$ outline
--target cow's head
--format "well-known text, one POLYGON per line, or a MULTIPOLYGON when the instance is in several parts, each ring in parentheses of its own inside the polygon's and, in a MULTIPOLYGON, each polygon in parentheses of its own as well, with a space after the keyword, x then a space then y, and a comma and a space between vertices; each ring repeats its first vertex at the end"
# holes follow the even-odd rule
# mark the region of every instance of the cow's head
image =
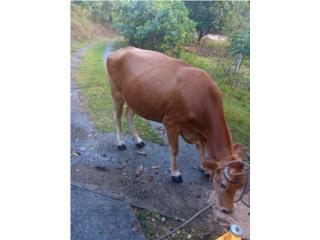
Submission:
POLYGON ((214 160, 204 162, 203 165, 204 170, 211 175, 213 185, 215 190, 217 194, 218 201, 218 205, 221 210, 226 213, 232 212, 236 193, 237 191, 242 189, 247 180, 247 176, 248 172, 246 167, 242 159, 244 153, 243 148, 240 144, 234 144, 234 155, 230 156, 230 160, 224 161, 212 161, 214 160))

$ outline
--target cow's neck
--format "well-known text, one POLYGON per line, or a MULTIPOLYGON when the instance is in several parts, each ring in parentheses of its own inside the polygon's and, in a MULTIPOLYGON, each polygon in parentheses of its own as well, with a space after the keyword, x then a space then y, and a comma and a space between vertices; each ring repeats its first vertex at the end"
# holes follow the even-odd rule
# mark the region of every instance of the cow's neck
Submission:
POLYGON ((230 158, 233 154, 233 147, 231 134, 227 123, 225 119, 223 108, 217 109, 216 107, 216 110, 212 112, 212 114, 210 117, 211 121, 210 132, 208 138, 208 150, 209 154, 217 160, 224 161, 229 160, 230 158))

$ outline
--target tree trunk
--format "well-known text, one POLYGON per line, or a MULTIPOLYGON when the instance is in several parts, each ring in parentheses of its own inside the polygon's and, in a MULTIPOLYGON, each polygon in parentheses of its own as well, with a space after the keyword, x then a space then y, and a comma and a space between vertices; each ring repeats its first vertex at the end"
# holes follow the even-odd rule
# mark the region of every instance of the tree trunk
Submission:
POLYGON ((129 41, 129 45, 134 47, 138 47, 137 46, 133 38, 130 38, 129 41))
POLYGON ((201 40, 204 35, 202 32, 198 32, 198 44, 200 44, 201 40))

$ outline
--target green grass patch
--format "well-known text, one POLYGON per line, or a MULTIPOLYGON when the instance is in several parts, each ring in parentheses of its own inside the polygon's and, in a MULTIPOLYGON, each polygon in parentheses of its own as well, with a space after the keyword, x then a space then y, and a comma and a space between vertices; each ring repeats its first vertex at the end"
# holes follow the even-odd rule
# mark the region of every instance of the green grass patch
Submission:
POLYGON ((72 53, 86 46, 88 43, 87 41, 72 41, 71 44, 71 53, 72 53))
POLYGON ((190 64, 195 67, 201 68, 205 70, 207 70, 211 68, 213 63, 214 62, 210 61, 211 60, 205 57, 200 56, 196 54, 187 52, 182 52, 179 54, 179 58, 184 61, 190 64))
MULTIPOLYGON (((79 89, 81 94, 84 98, 85 105, 90 115, 98 130, 105 132, 115 132, 113 106, 110 87, 106 69, 104 60, 103 59, 103 54, 107 43, 103 41, 94 44, 82 58, 76 78, 79 89)), ((135 119, 137 130, 142 138, 161 144, 165 144, 161 138, 148 124, 145 120, 138 116, 135 119)), ((122 119, 122 126, 125 133, 129 133, 128 127, 124 117, 122 119)), ((114 49, 125 46, 125 43, 119 41, 114 44, 114 49)))
POLYGON ((224 101, 224 105, 225 115, 227 119, 228 124, 231 130, 234 144, 235 143, 240 143, 247 147, 250 145, 250 114, 247 110, 237 106, 236 104, 232 104, 232 102, 228 101, 224 101))

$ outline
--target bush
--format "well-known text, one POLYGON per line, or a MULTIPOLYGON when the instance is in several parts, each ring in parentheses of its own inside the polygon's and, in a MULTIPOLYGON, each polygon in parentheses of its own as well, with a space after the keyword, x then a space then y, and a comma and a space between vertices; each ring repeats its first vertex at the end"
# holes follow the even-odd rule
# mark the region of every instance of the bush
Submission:
POLYGON ((183 47, 183 46, 193 41, 195 37, 195 23, 188 18, 188 11, 182 1, 167 1, 163 2, 159 1, 151 1, 147 2, 139 1, 117 1, 115 4, 113 16, 113 27, 121 32, 128 40, 130 45, 142 48, 156 50, 164 52, 171 52, 178 53, 183 47))

